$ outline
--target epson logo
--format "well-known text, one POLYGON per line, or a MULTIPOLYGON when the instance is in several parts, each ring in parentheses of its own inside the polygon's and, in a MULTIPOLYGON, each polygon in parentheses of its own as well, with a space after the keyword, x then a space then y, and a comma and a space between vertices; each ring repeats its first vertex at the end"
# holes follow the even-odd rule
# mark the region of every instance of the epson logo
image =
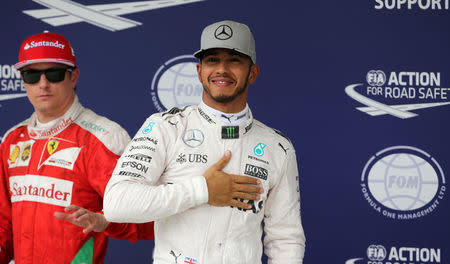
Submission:
POLYGON ((266 169, 249 164, 246 164, 244 174, 255 177, 265 180, 267 180, 268 172, 266 169))
POLYGON ((418 8, 424 10, 449 10, 449 0, 375 0, 376 4, 374 9, 390 9, 388 10, 396 9, 400 10, 401 9, 407 9, 409 10, 418 8))
POLYGON ((50 47, 54 47, 62 49, 64 49, 65 45, 62 44, 57 41, 55 42, 42 41, 38 42, 33 41, 30 43, 26 43, 24 50, 27 50, 31 48, 46 46, 50 47))
POLYGON ((121 165, 122 168, 129 167, 130 167, 145 173, 148 171, 148 167, 145 166, 139 163, 132 161, 130 162, 123 162, 121 165))

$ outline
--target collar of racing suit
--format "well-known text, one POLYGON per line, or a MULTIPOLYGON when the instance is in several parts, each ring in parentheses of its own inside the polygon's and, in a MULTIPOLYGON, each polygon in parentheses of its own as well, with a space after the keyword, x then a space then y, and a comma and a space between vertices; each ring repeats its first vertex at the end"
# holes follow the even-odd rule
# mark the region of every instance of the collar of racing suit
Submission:
POLYGON ((78 116, 82 112, 83 108, 79 101, 77 96, 75 96, 74 101, 71 106, 66 112, 65 114, 55 120, 49 122, 53 124, 53 125, 49 127, 43 126, 38 126, 37 118, 37 114, 34 112, 28 120, 27 125, 28 133, 31 138, 36 139, 50 138, 56 135, 62 131, 72 123, 78 116))
POLYGON ((248 104, 246 104, 245 108, 241 111, 237 113, 225 113, 215 109, 207 105, 206 105, 202 100, 200 104, 202 108, 203 108, 225 123, 225 124, 233 126, 237 126, 246 121, 250 118, 248 104))
POLYGON ((251 130, 253 123, 253 117, 252 113, 250 109, 247 104, 243 112, 237 113, 239 117, 243 114, 246 115, 239 119, 243 120, 238 123, 240 125, 231 125, 226 119, 222 118, 218 118, 212 111, 217 111, 218 115, 219 114, 223 113, 214 109, 211 111, 209 107, 201 101, 197 108, 199 113, 210 125, 215 126, 219 128, 223 139, 232 139, 239 138, 246 134, 251 130))

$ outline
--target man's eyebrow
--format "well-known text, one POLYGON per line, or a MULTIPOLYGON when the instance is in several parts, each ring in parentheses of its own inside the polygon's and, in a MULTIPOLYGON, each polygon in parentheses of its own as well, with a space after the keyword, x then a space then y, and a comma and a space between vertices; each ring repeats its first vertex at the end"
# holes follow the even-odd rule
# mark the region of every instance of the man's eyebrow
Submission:
POLYGON ((209 56, 213 56, 218 54, 218 52, 216 51, 206 51, 203 56, 204 57, 209 56))
POLYGON ((246 57, 246 55, 239 52, 235 50, 232 50, 228 51, 228 54, 232 56, 246 57))

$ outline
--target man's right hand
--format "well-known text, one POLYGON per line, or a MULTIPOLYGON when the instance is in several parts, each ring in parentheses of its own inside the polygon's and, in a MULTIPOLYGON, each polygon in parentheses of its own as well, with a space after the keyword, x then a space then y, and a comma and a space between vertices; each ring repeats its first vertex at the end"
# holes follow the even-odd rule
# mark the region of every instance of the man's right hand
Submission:
POLYGON ((215 206, 231 206, 246 209, 250 209, 252 205, 237 200, 238 198, 246 200, 260 200, 260 194, 263 193, 263 188, 254 185, 260 185, 260 180, 250 177, 231 174, 227 174, 221 170, 228 164, 231 157, 231 151, 226 151, 223 157, 216 163, 211 166, 204 174, 207 183, 209 196, 208 203, 215 206))

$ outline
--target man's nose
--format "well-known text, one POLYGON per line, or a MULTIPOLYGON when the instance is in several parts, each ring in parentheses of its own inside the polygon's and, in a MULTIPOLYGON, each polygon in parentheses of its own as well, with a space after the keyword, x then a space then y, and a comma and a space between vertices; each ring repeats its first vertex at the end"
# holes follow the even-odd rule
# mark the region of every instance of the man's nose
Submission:
POLYGON ((224 73, 228 72, 228 68, 229 66, 227 62, 226 61, 222 61, 217 64, 216 72, 219 73, 224 73))
POLYGON ((49 82, 44 73, 41 73, 40 79, 38 83, 38 84, 40 87, 41 88, 46 88, 48 87, 50 82, 49 82))

